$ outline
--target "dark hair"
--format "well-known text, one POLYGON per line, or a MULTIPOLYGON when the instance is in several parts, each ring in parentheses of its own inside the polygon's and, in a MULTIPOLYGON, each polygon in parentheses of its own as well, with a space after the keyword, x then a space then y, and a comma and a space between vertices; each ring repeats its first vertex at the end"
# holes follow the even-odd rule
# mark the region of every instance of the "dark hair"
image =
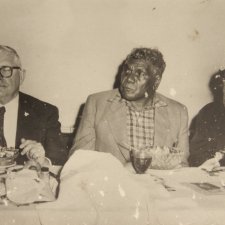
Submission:
POLYGON ((128 61, 135 60, 143 60, 147 62, 152 65, 152 71, 153 75, 158 75, 162 76, 163 73, 165 69, 166 65, 165 61, 164 61, 162 53, 158 50, 157 49, 145 48, 136 48, 132 50, 132 51, 127 57, 125 61, 125 65, 128 61))
POLYGON ((220 102, 223 101, 223 89, 224 85, 223 80, 225 81, 225 70, 220 70, 218 71, 212 75, 212 76, 209 82, 209 87, 211 91, 214 98, 214 101, 220 102))

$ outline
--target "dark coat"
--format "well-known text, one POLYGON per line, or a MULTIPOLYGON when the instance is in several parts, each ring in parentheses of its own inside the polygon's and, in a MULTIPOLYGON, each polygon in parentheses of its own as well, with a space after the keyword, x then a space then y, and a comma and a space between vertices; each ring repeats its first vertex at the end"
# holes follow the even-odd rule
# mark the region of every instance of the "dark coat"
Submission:
MULTIPOLYGON (((219 102, 212 102, 203 107, 198 114, 195 119, 194 125, 191 129, 190 148, 190 153, 189 162, 190 166, 198 166, 207 160, 213 157, 217 151, 224 149, 225 145, 225 108, 223 104, 219 102)), ((223 158, 220 163, 223 167, 225 164, 225 160, 223 158)))
MULTIPOLYGON (((33 140, 42 143, 46 153, 46 158, 47 156, 51 160, 53 164, 61 164, 66 161, 66 157, 65 150, 63 150, 61 145, 60 138, 61 133, 60 130, 60 124, 58 120, 58 109, 54 106, 39 100, 33 97, 26 94, 19 92, 19 101, 18 116, 17 127, 16 140, 15 147, 18 148, 21 143, 21 138, 33 140)), ((23 164, 26 159, 26 156, 19 155, 17 159, 17 164, 23 164)))

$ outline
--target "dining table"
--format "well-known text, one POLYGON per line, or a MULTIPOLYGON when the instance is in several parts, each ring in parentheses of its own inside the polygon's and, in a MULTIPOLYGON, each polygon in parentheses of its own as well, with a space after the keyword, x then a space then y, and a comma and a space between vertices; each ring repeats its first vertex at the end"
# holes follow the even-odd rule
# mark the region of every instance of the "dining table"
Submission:
MULTIPOLYGON (((37 205, 41 203, 25 204, 19 205, 12 202, 3 195, 4 196, 0 196, 0 224, 3 225, 32 225, 40 225, 42 224, 39 217, 37 207, 37 205)), ((52 165, 50 169, 51 174, 55 177, 59 176, 60 171, 63 167, 58 165, 52 165)), ((2 173, 5 171, 6 173, 8 169, 12 169, 13 167, 6 168, 2 167, 0 169, 0 178, 1 180, 0 185, 3 185, 2 181, 5 177, 5 173, 2 173)))
POLYGON ((154 211, 154 215, 155 223, 161 225, 161 224, 168 225, 221 225, 225 224, 225 168, 220 167, 213 171, 208 171, 195 167, 187 167, 178 169, 165 171, 161 170, 149 170, 147 175, 153 177, 155 181, 162 185, 168 193, 168 196, 163 197, 160 195, 154 197, 152 204, 154 211))
MULTIPOLYGON (((75 161, 71 160, 70 165, 63 169, 60 176, 62 187, 59 191, 59 197, 55 202, 47 203, 36 203, 24 205, 16 205, 5 199, 1 199, 0 206, 0 225, 92 225, 131 225, 135 224, 142 225, 225 225, 225 168, 221 167, 213 171, 208 171, 195 167, 186 167, 170 170, 161 170, 149 169, 143 174, 136 174, 130 163, 125 167, 120 167, 121 173, 117 169, 119 164, 112 165, 113 168, 107 164, 107 159, 102 167, 95 161, 74 166, 75 161), (128 204, 135 199, 135 204, 128 204), (96 171, 92 168, 92 164, 96 171), (101 168, 105 168, 103 172, 101 168), (115 186, 119 190, 115 190, 115 186)), ((55 166, 52 170, 55 174, 59 174, 61 167, 55 166)))

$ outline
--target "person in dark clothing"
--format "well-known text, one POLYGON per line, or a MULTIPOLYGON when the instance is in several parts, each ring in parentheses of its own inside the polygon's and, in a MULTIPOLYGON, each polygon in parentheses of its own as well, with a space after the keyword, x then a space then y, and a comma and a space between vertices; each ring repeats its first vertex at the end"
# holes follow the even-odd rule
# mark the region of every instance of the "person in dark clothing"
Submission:
POLYGON ((194 119, 190 127, 190 147, 189 166, 199 166, 208 160, 212 158, 217 154, 221 154, 221 159, 219 162, 221 166, 225 165, 224 151, 225 149, 225 70, 220 70, 211 77, 209 84, 212 93, 214 98, 214 101, 206 105, 202 108, 194 119))
POLYGON ((57 107, 26 94, 19 91, 20 86, 23 82, 25 76, 25 72, 22 68, 21 62, 19 56, 15 50, 7 46, 0 45, 0 107, 4 109, 4 113, 1 117, 2 121, 4 117, 4 126, 1 127, 0 143, 1 147, 11 147, 20 149, 20 153, 17 159, 17 164, 23 164, 26 160, 31 159, 35 160, 40 163, 40 164, 46 160, 46 157, 51 160, 53 164, 59 164, 66 161, 66 155, 61 146, 60 139, 61 132, 60 131, 60 124, 58 120, 59 116, 57 107))

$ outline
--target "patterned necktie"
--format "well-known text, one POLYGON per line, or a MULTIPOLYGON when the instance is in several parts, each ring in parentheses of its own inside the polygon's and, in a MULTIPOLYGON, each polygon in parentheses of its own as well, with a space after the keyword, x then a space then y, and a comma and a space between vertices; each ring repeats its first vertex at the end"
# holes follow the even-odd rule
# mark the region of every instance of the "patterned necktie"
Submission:
POLYGON ((5 111, 5 107, 0 107, 0 146, 5 147, 7 147, 7 145, 4 135, 4 116, 6 109, 5 111))

